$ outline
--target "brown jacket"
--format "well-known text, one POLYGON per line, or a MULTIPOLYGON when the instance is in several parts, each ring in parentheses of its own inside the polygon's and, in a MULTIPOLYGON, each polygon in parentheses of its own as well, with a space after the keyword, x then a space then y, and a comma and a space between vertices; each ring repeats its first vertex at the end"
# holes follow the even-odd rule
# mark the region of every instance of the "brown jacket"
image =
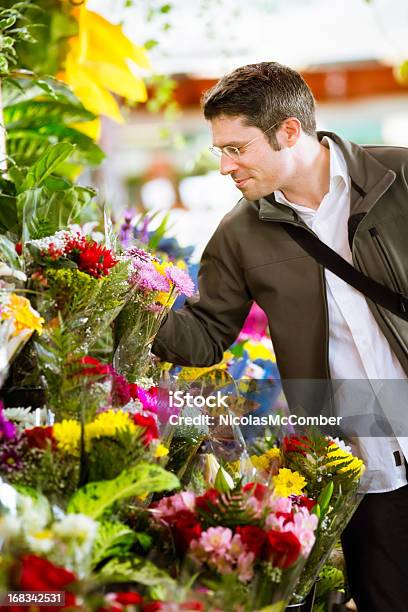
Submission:
MULTIPOLYGON (((329 379, 328 346, 329 342, 328 315, 324 270, 284 230, 282 223, 300 224, 306 227, 292 208, 276 202, 272 195, 257 201, 241 200, 223 219, 207 246, 202 258, 199 276, 199 297, 191 299, 183 309, 169 314, 153 345, 153 352, 164 360, 183 365, 208 366, 221 360, 224 351, 236 338, 254 299, 267 315, 280 374, 283 379, 329 379)), ((382 146, 360 146, 342 139, 333 133, 319 132, 319 139, 327 135, 340 145, 345 157, 351 179, 351 215, 367 213, 359 224, 353 242, 353 261, 356 268, 392 289, 408 295, 408 148, 382 146)), ((408 322, 369 301, 370 308, 404 369, 408 374, 408 322)))

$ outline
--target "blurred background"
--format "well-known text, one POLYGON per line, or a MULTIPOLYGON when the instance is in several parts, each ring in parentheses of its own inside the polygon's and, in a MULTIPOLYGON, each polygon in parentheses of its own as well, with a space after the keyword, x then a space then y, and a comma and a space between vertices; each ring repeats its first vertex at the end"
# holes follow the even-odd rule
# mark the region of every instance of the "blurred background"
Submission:
POLYGON ((401 0, 253 0, 249 3, 244 0, 174 0, 168 3, 146 0, 142 2, 111 0, 89 0, 86 7, 123 26, 123 30, 132 41, 147 47, 152 69, 138 71, 147 84, 149 95, 148 101, 122 110, 125 120, 121 125, 106 117, 102 119, 101 145, 107 155, 102 165, 86 178, 98 187, 119 221, 126 210, 130 220, 135 212, 158 213, 151 222, 150 229, 159 224, 164 212, 170 211, 168 227, 182 246, 194 245, 193 262, 198 260, 205 245, 221 218, 241 196, 230 178, 218 175, 218 160, 209 154, 210 134, 200 110, 200 95, 226 72, 240 65, 259 61, 272 60, 287 64, 300 71, 312 89, 317 101, 318 128, 331 130, 359 143, 378 143, 408 145, 408 85, 406 81, 408 49, 408 1, 401 0))

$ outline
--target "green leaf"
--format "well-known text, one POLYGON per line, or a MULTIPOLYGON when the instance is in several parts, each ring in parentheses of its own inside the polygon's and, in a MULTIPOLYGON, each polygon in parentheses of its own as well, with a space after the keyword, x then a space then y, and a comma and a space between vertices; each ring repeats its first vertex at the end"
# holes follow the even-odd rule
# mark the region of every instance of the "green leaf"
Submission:
POLYGON ((99 526, 97 535, 94 544, 92 554, 92 565, 96 566, 103 560, 115 556, 120 556, 129 550, 137 538, 137 534, 125 524, 118 522, 103 521, 99 526))
POLYGON ((106 564, 99 572, 100 576, 109 582, 137 582, 146 586, 154 586, 161 585, 168 588, 172 588, 176 587, 175 581, 170 577, 168 573, 163 570, 158 568, 154 564, 146 560, 135 557, 127 560, 113 559, 106 564))
POLYGON ((22 191, 42 186, 41 185, 45 179, 53 173, 63 161, 64 161, 72 154, 74 147, 70 143, 64 142, 60 142, 47 150, 47 151, 30 169, 26 178, 21 187, 22 191))
POLYGON ((10 232, 17 233, 18 229, 18 223, 16 201, 16 197, 3 194, 0 194, 0 232, 10 232))
POLYGON ((324 517, 326 513, 329 506, 330 501, 333 495, 334 485, 333 481, 330 481, 324 488, 320 494, 317 501, 320 508, 320 517, 324 517))
POLYGON ((218 469, 214 483, 214 488, 221 493, 225 493, 233 489, 234 485, 231 477, 222 466, 218 469))
POLYGON ((172 490, 180 485, 179 481, 175 475, 154 464, 140 463, 134 467, 124 471, 116 478, 111 480, 89 483, 77 491, 71 499, 68 505, 68 512, 85 514, 95 519, 102 516, 118 501, 134 496, 142 496, 149 493, 172 490))
MULTIPOLYGON (((81 209, 91 201, 95 193, 93 189, 79 186, 73 186, 68 189, 59 190, 51 192, 44 188, 31 189, 23 192, 17 198, 17 214, 23 229, 22 233, 24 241, 41 238, 54 233, 59 230, 66 229, 68 225, 78 221, 81 209)), ((47 183, 48 187, 59 185, 58 181, 50 181, 50 176, 47 183)))
MULTIPOLYGON (((20 260, 15 250, 15 244, 4 235, 0 235, 0 260, 4 261, 11 267, 17 270, 21 270, 21 265, 20 260)), ((0 211, 1 214, 1 208, 0 211)))

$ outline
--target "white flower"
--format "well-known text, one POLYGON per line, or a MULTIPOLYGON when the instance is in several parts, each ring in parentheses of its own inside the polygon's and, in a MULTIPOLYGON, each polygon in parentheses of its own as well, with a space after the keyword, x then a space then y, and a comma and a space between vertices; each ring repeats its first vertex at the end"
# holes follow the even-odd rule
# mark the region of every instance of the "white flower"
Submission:
POLYGON ((0 544, 16 537, 19 535, 22 527, 22 523, 19 518, 8 513, 0 517, 0 544))
POLYGON ((38 493, 38 498, 32 498, 31 496, 18 493, 17 496, 17 514, 21 520, 23 525, 29 527, 30 532, 38 532, 44 529, 49 522, 51 517, 51 513, 49 505, 46 499, 38 493))
POLYGON ((32 552, 39 554, 45 554, 51 552, 55 546, 55 542, 52 536, 52 532, 48 530, 36 532, 29 532, 25 534, 25 539, 27 544, 32 552))
POLYGON ((98 524, 90 518, 82 514, 68 514, 60 521, 53 524, 52 529, 54 534, 63 541, 75 541, 78 545, 86 547, 92 546, 97 530, 98 524))

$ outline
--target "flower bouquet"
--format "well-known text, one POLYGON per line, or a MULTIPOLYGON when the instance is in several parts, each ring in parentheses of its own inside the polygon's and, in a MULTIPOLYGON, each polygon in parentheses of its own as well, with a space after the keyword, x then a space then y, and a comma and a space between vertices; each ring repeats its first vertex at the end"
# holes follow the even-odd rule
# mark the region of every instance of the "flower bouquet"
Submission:
POLYGON ((319 434, 307 436, 291 436, 284 439, 281 447, 283 464, 292 470, 297 470, 305 479, 304 493, 316 503, 315 510, 319 519, 314 546, 296 586, 293 598, 293 603, 300 603, 307 597, 320 571, 336 544, 342 532, 352 516, 363 496, 359 490, 360 480, 365 468, 363 462, 352 454, 342 441, 319 434))
POLYGON ((7 485, 0 485, 2 501, 8 501, 0 510, 0 547, 1 551, 0 582, 3 594, 12 592, 12 597, 2 598, 2 610, 23 610, 28 601, 23 591, 50 591, 54 598, 47 598, 51 610, 79 609, 85 612, 133 612, 142 602, 142 598, 133 587, 132 592, 112 592, 104 586, 115 584, 120 591, 120 582, 130 581, 143 589, 156 586, 174 590, 173 580, 166 573, 138 555, 138 542, 143 540, 143 533, 136 533, 113 516, 114 502, 132 495, 144 495, 151 491, 171 489, 178 485, 177 480, 159 467, 140 464, 137 471, 130 472, 121 480, 107 481, 80 489, 71 499, 67 514, 60 512, 54 517, 52 508, 44 496, 27 486, 13 489, 7 485))
POLYGON ((115 321, 115 351, 113 363, 116 370, 125 376, 131 382, 136 382, 138 378, 142 377, 149 367, 150 347, 165 317, 178 295, 192 296, 194 289, 194 285, 187 272, 171 262, 162 261, 145 250, 133 247, 127 250, 124 255, 131 259, 128 282, 133 291, 129 301, 115 321))
POLYGON ((163 528, 163 539, 167 531, 173 543, 176 562, 194 573, 195 581, 209 589, 213 596, 213 607, 226 611, 267 609, 276 612, 283 611, 292 592, 299 574, 313 546, 318 519, 310 512, 301 497, 282 498, 260 483, 237 484, 232 490, 218 479, 218 488, 208 489, 202 496, 196 496, 193 492, 185 491, 163 499, 151 507, 152 516, 163 528))
POLYGON ((26 259, 31 288, 36 292, 36 306, 46 321, 42 337, 35 343, 40 367, 46 379, 50 406, 55 411, 61 410, 71 394, 74 398, 81 389, 77 374, 79 360, 108 328, 112 321, 123 307, 131 290, 127 282, 128 268, 129 262, 116 256, 112 250, 108 249, 81 233, 62 229, 51 236, 27 241, 23 251, 26 259))
POLYGON ((72 418, 63 420, 50 425, 33 424, 30 413, 23 409, 3 409, 0 404, 0 473, 10 484, 30 486, 49 496, 57 506, 65 507, 68 500, 80 486, 90 482, 105 481, 117 478, 123 470, 130 469, 142 461, 148 461, 154 463, 162 462, 161 457, 165 457, 168 451, 159 441, 155 413, 145 409, 151 407, 152 403, 148 391, 138 388, 134 392, 144 399, 144 406, 139 399, 132 400, 125 409, 110 409, 100 412, 90 421, 86 423, 72 418))

